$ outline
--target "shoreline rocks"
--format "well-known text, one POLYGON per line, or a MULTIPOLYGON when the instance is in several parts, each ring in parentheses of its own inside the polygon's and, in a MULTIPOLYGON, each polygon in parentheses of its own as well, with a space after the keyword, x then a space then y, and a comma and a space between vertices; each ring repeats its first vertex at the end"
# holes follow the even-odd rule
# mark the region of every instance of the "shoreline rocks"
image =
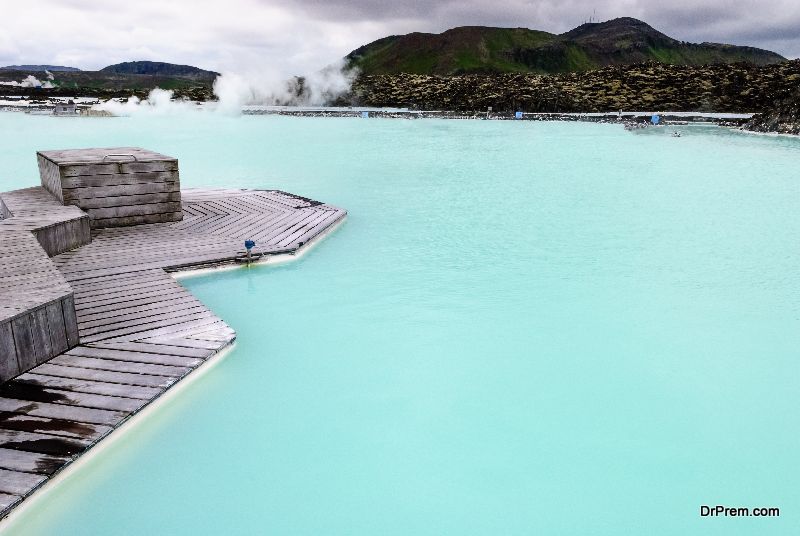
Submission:
POLYGON ((620 67, 611 67, 589 72, 548 75, 518 74, 445 76, 414 75, 410 74, 361 76, 355 80, 350 94, 335 104, 385 107, 408 107, 412 109, 441 109, 465 112, 485 112, 490 105, 494 111, 511 112, 612 112, 622 110, 657 110, 735 112, 761 112, 766 110, 769 103, 791 94, 800 82, 800 59, 771 65, 759 66, 744 63, 695 67, 651 63, 620 67))
POLYGON ((756 115, 748 122, 744 125, 743 129, 755 132, 789 134, 800 135, 800 88, 797 92, 783 99, 778 100, 764 112, 756 115))

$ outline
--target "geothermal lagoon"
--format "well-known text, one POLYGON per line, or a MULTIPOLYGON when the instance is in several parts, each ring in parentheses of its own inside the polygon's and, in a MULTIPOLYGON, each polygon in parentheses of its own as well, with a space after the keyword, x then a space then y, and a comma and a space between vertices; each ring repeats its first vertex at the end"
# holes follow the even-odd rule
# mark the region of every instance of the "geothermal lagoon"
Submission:
POLYGON ((267 188, 285 190, 347 208, 349 215, 342 225, 296 262, 210 272, 180 281, 237 331, 237 344, 224 358, 17 513, 5 529, 8 535, 205 534, 789 534, 797 529, 800 423, 797 415, 800 335, 800 183, 797 179, 800 140, 694 126, 626 132, 621 125, 553 122, 290 118, 277 116, 239 117, 181 109, 116 118, 60 118, 0 113, 0 191, 38 185, 35 150, 136 145, 179 158, 182 187, 267 188), (700 505, 780 506, 782 518, 702 518, 700 505))

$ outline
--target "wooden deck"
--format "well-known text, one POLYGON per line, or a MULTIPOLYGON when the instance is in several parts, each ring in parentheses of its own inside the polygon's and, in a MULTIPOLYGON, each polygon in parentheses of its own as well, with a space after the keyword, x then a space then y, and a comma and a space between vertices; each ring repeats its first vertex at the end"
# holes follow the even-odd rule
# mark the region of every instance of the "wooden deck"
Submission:
MULTIPOLYGON (((176 282, 166 271, 227 263, 244 253, 243 240, 255 239, 257 253, 293 253, 347 215, 344 210, 283 192, 252 190, 187 190, 181 193, 184 221, 99 230, 93 234, 91 243, 51 258, 58 274, 73 292, 80 344, 0 386, 0 519, 47 480, 235 339, 235 331, 176 282)), ((22 237, 0 232, 0 239, 13 243, 22 237)))
POLYGON ((8 213, 7 218, 0 221, 0 233, 12 230, 29 231, 35 236, 46 253, 51 256, 85 245, 90 242, 89 218, 83 211, 72 205, 63 205, 41 187, 34 187, 0 194, 8 213))
POLYGON ((0 383, 75 346, 78 338, 71 287, 48 257, 88 243, 91 239, 87 216, 75 207, 62 205, 41 188, 30 188, 0 195, 2 218, 0 222, 0 383))

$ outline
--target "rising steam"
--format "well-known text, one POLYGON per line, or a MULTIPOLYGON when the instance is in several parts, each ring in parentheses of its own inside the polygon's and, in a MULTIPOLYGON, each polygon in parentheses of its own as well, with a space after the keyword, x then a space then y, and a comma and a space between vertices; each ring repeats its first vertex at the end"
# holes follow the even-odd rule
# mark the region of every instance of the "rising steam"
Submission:
POLYGON ((174 92, 170 90, 165 90, 156 88, 151 91, 146 99, 142 100, 135 96, 131 97, 124 102, 114 99, 109 100, 92 106, 93 110, 105 111, 117 116, 128 116, 144 114, 163 115, 183 112, 197 107, 188 101, 173 100, 174 92))
POLYGON ((348 69, 343 61, 306 76, 295 77, 288 80, 265 73, 252 73, 248 75, 234 74, 224 74, 216 79, 213 90, 219 101, 220 108, 227 111, 238 110, 247 105, 322 106, 334 103, 349 92, 357 73, 354 69, 348 69))
POLYGON ((0 85, 12 86, 16 87, 35 88, 43 88, 47 89, 55 87, 54 86, 51 81, 53 78, 51 77, 46 81, 44 83, 32 75, 28 75, 26 78, 19 82, 14 81, 0 82, 0 85))
MULTIPOLYGON (((343 61, 309 75, 290 78, 263 70, 246 74, 238 73, 225 73, 216 78, 212 90, 219 101, 202 106, 203 110, 229 114, 239 114, 243 106, 252 105, 283 106, 321 106, 333 104, 349 93, 357 72, 351 69, 347 69, 343 61)), ((106 111, 119 116, 128 116, 136 114, 162 114, 177 113, 200 108, 189 101, 175 100, 173 91, 156 88, 143 100, 133 96, 124 102, 114 99, 95 105, 93 109, 106 111)))

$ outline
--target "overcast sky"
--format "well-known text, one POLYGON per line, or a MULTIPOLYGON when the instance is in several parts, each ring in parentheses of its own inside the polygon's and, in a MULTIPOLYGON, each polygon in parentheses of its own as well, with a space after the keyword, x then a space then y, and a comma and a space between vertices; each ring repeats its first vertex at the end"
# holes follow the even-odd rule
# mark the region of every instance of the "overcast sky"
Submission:
POLYGON ((245 72, 263 68, 279 74, 305 74, 329 64, 356 47, 386 35, 419 31, 437 32, 460 25, 520 26, 562 33, 595 15, 600 21, 621 16, 637 17, 675 38, 690 41, 711 41, 760 46, 793 58, 800 57, 800 0, 505 0, 147 0, 3 0, 0 4, 0 65, 24 63, 50 63, 93 69, 126 60, 151 60, 190 64, 223 72, 245 72))

